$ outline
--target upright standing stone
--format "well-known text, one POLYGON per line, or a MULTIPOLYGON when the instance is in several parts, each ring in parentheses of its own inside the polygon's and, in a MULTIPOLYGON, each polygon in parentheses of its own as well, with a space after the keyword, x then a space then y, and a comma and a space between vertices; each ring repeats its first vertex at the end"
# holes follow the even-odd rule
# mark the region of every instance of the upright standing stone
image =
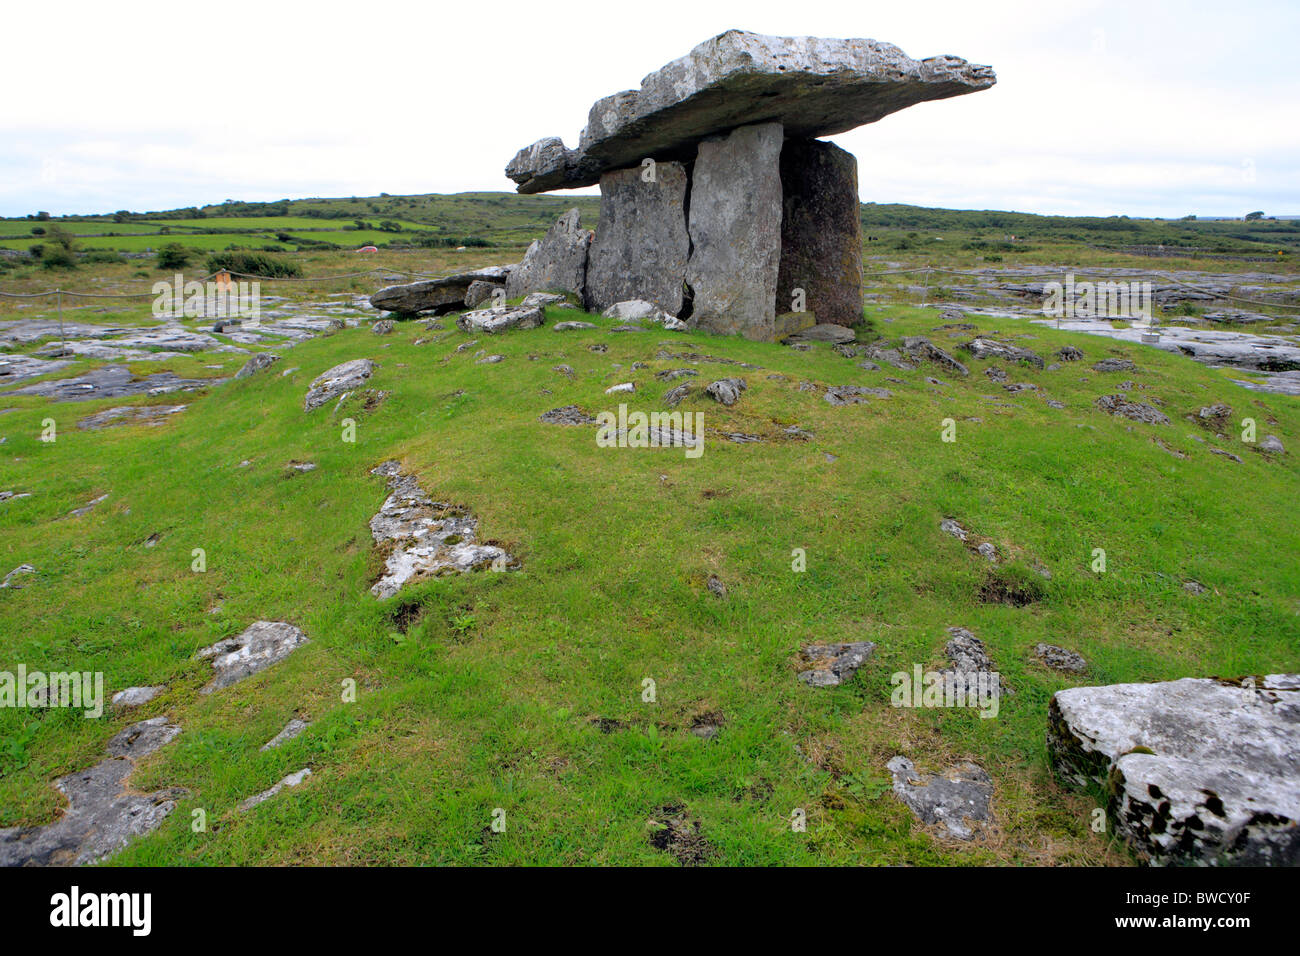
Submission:
POLYGON ((580 212, 576 207, 559 217, 542 239, 531 244, 521 262, 512 269, 506 281, 506 298, 513 299, 534 292, 570 292, 581 296, 585 287, 591 232, 581 227, 580 212))
POLYGON ((795 289, 803 289, 804 309, 814 315, 816 323, 849 326, 862 322, 862 245, 856 157, 830 143, 817 140, 788 139, 780 155, 780 173, 784 197, 776 310, 779 315, 794 310, 795 289))
POLYGON ((687 172, 679 162, 660 162, 649 168, 639 166, 605 173, 600 177, 601 205, 599 227, 589 255, 585 304, 589 310, 602 311, 615 303, 633 299, 647 300, 676 317, 683 306, 683 286, 690 247, 686 218, 687 172))
POLYGON ((782 199, 780 156, 785 131, 780 123, 766 123, 737 128, 727 136, 701 141, 693 171, 688 225, 692 246, 686 280, 693 293, 692 324, 713 333, 739 333, 756 340, 770 340, 773 336, 781 235, 782 199))

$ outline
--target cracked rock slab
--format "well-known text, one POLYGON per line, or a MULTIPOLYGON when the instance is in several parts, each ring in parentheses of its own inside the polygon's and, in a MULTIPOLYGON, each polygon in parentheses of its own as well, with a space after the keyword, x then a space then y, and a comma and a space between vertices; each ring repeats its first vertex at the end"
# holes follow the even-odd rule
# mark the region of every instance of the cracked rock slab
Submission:
POLYGON ((465 507, 433 501, 414 476, 402 474, 397 463, 390 460, 371 471, 387 478, 390 494, 369 524, 375 544, 388 550, 383 574, 370 591, 380 599, 392 597, 411 578, 472 571, 487 568, 509 570, 519 567, 519 561, 497 545, 476 543, 478 518, 465 507))
POLYGON ((1168 682, 1071 688, 1055 694, 1049 709, 1048 750, 1057 773, 1073 784, 1102 783, 1110 795, 1108 810, 1116 829, 1140 856, 1151 864, 1238 865, 1299 865, 1300 856, 1300 674, 1279 674, 1229 681, 1210 678, 1189 678, 1168 682))
POLYGON ((134 839, 154 831, 176 807, 175 800, 187 791, 176 787, 145 794, 132 790, 128 780, 137 760, 171 742, 182 730, 162 716, 130 725, 107 743, 108 758, 87 769, 57 779, 54 786, 67 797, 68 805, 60 818, 46 826, 0 830, 0 866, 49 866, 82 865, 99 861, 121 850, 134 839))
POLYGON ((1098 408, 1114 416, 1152 425, 1170 425, 1170 420, 1165 414, 1149 404, 1130 401, 1126 396, 1118 394, 1099 397, 1095 403, 1098 408))
POLYGON ((239 635, 225 639, 199 651, 199 658, 212 658, 215 675, 213 680, 200 691, 205 694, 230 686, 283 660, 295 650, 310 642, 299 628, 284 622, 257 621, 247 628, 239 635))
POLYGON ((984 769, 969 761, 957 764, 937 774, 920 774, 908 758, 896 756, 886 764, 893 778, 893 792, 922 823, 941 826, 953 839, 972 840, 974 833, 970 823, 988 821, 993 788, 992 779, 984 769))

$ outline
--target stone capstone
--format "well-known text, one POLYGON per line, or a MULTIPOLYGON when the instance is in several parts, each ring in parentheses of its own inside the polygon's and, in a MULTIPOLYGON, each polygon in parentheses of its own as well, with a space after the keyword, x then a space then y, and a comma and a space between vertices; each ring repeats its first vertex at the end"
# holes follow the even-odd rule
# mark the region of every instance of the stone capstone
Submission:
POLYGON ((914 61, 893 45, 869 39, 829 39, 813 37, 773 37, 733 29, 699 44, 690 53, 643 78, 640 88, 607 96, 593 104, 576 150, 569 150, 554 136, 520 150, 505 169, 522 194, 593 185, 604 171, 635 166, 645 157, 689 159, 698 140, 747 124, 773 122, 784 125, 790 137, 809 139, 844 132, 921 102, 950 97, 989 88, 997 81, 992 70, 949 55, 914 61))

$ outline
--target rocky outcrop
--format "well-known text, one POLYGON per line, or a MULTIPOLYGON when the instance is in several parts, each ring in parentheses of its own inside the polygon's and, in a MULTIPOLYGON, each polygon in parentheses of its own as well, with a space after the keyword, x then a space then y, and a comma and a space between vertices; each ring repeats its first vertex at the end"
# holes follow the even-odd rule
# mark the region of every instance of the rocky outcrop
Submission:
POLYGON ((410 579, 491 568, 495 570, 514 570, 520 563, 501 547, 476 542, 478 518, 467 509, 453 504, 432 501, 414 476, 403 474, 397 462, 390 461, 377 466, 371 473, 387 477, 390 493, 370 523, 375 544, 387 552, 383 573, 370 591, 379 598, 392 597, 410 579))
POLYGON ((1277 675, 1233 681, 1191 678, 1169 682, 1072 688, 1056 693, 1049 708, 1048 748, 1055 770, 1075 785, 1101 783, 1110 795, 1108 809, 1114 827, 1143 859, 1152 864, 1300 865, 1300 749, 1295 745, 1300 729, 1300 675, 1277 675))
POLYGON ((697 45, 690 53, 644 78, 639 90, 620 92, 594 103, 576 149, 568 150, 560 139, 551 136, 519 151, 505 169, 522 194, 593 185, 605 171, 637 166, 643 158, 689 159, 698 141, 745 124, 773 122, 783 125, 791 137, 809 139, 847 131, 923 101, 946 98, 991 87, 997 80, 992 70, 949 55, 914 61, 892 44, 866 39, 828 39, 812 37, 773 37, 733 29, 697 45))
POLYGON ((234 637, 225 639, 199 651, 199 658, 211 658, 215 676, 201 691, 205 694, 230 686, 281 661, 298 648, 308 643, 308 638, 299 628, 284 622, 257 621, 234 637))
POLYGON ((335 398, 362 386, 370 378, 375 364, 370 359, 359 359, 342 363, 326 371, 312 381, 304 400, 304 411, 310 411, 325 404, 335 398))
POLYGON ((676 317, 683 308, 683 290, 690 247, 686 219, 687 173, 681 162, 658 162, 651 172, 639 167, 608 172, 601 177, 601 208, 599 228, 591 245, 584 302, 590 310, 602 311, 619 302, 635 299, 645 300, 676 317))
POLYGON ((130 725, 107 742, 107 758, 88 768, 57 779, 54 786, 67 797, 68 806, 57 820, 47 826, 0 829, 0 866, 78 866, 99 861, 124 848, 132 839, 156 830, 176 807, 176 800, 186 792, 181 788, 169 788, 150 793, 139 792, 127 782, 137 760, 172 742, 182 729, 162 717, 156 717, 130 725))
POLYGON ((517 328, 528 329, 539 327, 544 323, 544 310, 539 307, 521 307, 497 307, 465 313, 459 316, 456 321, 457 327, 463 332, 474 334, 478 333, 495 334, 517 328))
POLYGON ((573 208, 558 218, 541 240, 534 241, 529 247, 522 261, 511 270, 505 282, 506 299, 511 300, 535 292, 553 292, 572 293, 582 297, 587 282, 588 258, 593 234, 581 226, 580 210, 573 208))
POLYGON ((745 126, 726 136, 701 142, 693 171, 688 226, 692 247, 685 280, 694 293, 690 324, 707 331, 726 334, 739 333, 751 339, 770 340, 774 334, 776 295, 781 240, 782 196, 779 162, 784 134, 779 123, 745 126))
POLYGON ((777 313, 789 312, 798 305, 813 316, 816 323, 849 326, 862 322, 862 236, 856 157, 830 143, 806 139, 786 139, 780 155, 780 175, 783 199, 776 306, 777 313))
POLYGON ((801 649, 802 668, 798 674, 798 679, 809 686, 818 687, 836 686, 851 678, 873 653, 877 646, 874 642, 850 642, 825 645, 805 645, 801 649))

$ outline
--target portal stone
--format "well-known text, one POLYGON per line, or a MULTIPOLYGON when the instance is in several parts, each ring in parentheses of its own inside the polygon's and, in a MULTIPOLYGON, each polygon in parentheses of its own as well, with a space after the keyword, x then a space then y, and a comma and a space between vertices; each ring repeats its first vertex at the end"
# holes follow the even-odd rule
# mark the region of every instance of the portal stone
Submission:
POLYGON ((599 228, 590 252, 585 303, 588 310, 603 311, 616 303, 634 299, 647 300, 675 317, 682 311, 684 282, 690 246, 686 218, 687 176, 685 167, 679 162, 662 162, 648 168, 642 166, 605 173, 600 177, 601 205, 599 228))
POLYGON ((530 245, 522 261, 511 270, 506 280, 505 297, 511 300, 535 292, 570 292, 581 296, 585 288, 591 232, 581 227, 580 212, 576 207, 559 217, 543 238, 530 245))
POLYGON ((853 155, 826 141, 799 139, 787 139, 780 155, 781 182, 784 198, 781 231, 781 254, 776 297, 778 313, 796 311, 798 304, 814 315, 816 324, 857 325, 862 321, 862 238, 856 160, 853 155), (795 303, 795 289, 803 289, 803 303, 795 303))
POLYGON ((693 292, 692 325, 718 334, 740 333, 753 340, 771 340, 774 333, 776 296, 781 236, 782 198, 780 155, 785 132, 779 123, 766 123, 738 128, 727 136, 701 141, 693 171, 688 222, 692 250, 687 270, 687 283, 693 292))

